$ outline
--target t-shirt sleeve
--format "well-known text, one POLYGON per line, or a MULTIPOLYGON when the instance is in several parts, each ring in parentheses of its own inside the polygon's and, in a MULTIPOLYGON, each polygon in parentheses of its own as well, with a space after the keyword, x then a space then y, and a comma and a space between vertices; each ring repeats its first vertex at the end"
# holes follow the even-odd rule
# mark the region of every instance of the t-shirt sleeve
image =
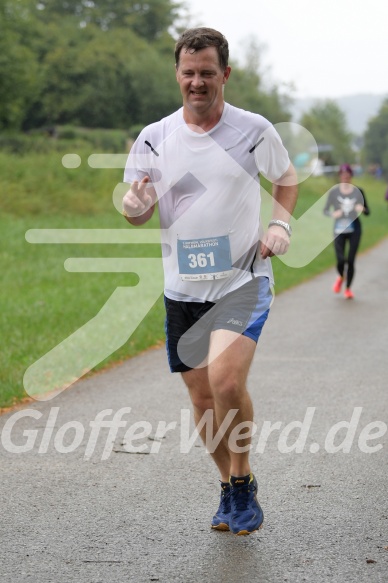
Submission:
POLYGON ((280 136, 272 124, 258 137, 255 147, 255 158, 257 167, 260 173, 271 182, 275 182, 286 172, 290 165, 290 161, 288 153, 282 142, 280 136))
POLYGON ((327 199, 326 197, 326 202, 324 207, 323 212, 326 216, 331 216, 331 207, 334 206, 334 198, 335 194, 333 189, 331 189, 328 194, 327 199))
POLYGON ((141 181, 145 176, 149 176, 149 170, 146 163, 145 165, 146 158, 146 154, 144 146, 145 140, 141 132, 131 148, 127 160, 124 172, 124 182, 131 184, 135 180, 141 181))

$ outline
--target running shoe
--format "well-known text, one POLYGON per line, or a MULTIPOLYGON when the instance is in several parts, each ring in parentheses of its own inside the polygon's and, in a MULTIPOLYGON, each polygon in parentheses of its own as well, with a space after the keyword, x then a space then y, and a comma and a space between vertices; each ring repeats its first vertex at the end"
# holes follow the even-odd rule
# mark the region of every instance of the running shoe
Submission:
POLYGON ((229 525, 231 508, 230 501, 230 494, 231 488, 229 483, 221 482, 221 492, 219 508, 213 518, 211 524, 211 528, 218 530, 225 531, 229 531, 229 525))
POLYGON ((231 476, 230 480, 231 486, 231 492, 230 496, 231 502, 231 512, 229 526, 232 533, 239 535, 247 535, 259 529, 262 525, 264 518, 263 512, 258 502, 256 494, 257 490, 257 481, 252 473, 245 478, 238 478, 231 476))
POLYGON ((344 292, 344 297, 347 299, 353 299, 354 297, 354 295, 350 288, 346 288, 344 292))
POLYGON ((332 288, 334 293, 339 293, 341 290, 342 285, 343 281, 343 279, 340 275, 336 280, 332 288))

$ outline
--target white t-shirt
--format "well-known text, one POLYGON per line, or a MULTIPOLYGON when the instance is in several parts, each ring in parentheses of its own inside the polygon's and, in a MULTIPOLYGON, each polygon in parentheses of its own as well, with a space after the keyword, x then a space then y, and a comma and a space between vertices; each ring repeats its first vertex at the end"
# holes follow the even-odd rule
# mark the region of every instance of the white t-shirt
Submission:
POLYGON ((260 115, 245 111, 225 103, 221 119, 209 132, 193 131, 184 121, 182 108, 158 122, 145 127, 130 150, 123 181, 130 183, 149 175, 157 194, 160 219, 165 285, 165 295, 171 299, 182 301, 214 301, 258 276, 267 276, 273 284, 270 259, 261 260, 259 248, 260 224, 260 191, 259 172, 271 181, 279 179, 289 167, 289 158, 278 134, 270 122, 260 115))

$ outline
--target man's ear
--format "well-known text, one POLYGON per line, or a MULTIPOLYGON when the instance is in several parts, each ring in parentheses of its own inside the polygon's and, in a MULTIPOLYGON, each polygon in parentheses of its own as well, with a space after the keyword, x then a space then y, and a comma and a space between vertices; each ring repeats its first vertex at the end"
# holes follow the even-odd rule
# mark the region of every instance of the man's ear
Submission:
POLYGON ((229 66, 227 66, 224 72, 223 84, 225 84, 227 81, 230 75, 231 71, 231 67, 229 66))

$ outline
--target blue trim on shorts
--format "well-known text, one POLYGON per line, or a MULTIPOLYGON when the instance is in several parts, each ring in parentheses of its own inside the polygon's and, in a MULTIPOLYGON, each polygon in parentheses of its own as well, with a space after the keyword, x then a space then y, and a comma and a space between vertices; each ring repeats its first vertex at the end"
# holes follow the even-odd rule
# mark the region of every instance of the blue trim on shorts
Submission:
POLYGON ((262 331, 264 324, 268 318, 269 312, 269 308, 243 332, 242 335, 250 338, 257 343, 262 331))
MULTIPOLYGON (((256 307, 251 316, 248 326, 242 335, 246 336, 250 338, 257 343, 262 331, 264 325, 268 317, 269 313, 273 300, 273 294, 270 285, 269 279, 262 277, 263 282, 267 279, 267 287, 265 295, 259 298, 259 302, 256 307)), ((260 289, 261 294, 263 289, 260 289)))

